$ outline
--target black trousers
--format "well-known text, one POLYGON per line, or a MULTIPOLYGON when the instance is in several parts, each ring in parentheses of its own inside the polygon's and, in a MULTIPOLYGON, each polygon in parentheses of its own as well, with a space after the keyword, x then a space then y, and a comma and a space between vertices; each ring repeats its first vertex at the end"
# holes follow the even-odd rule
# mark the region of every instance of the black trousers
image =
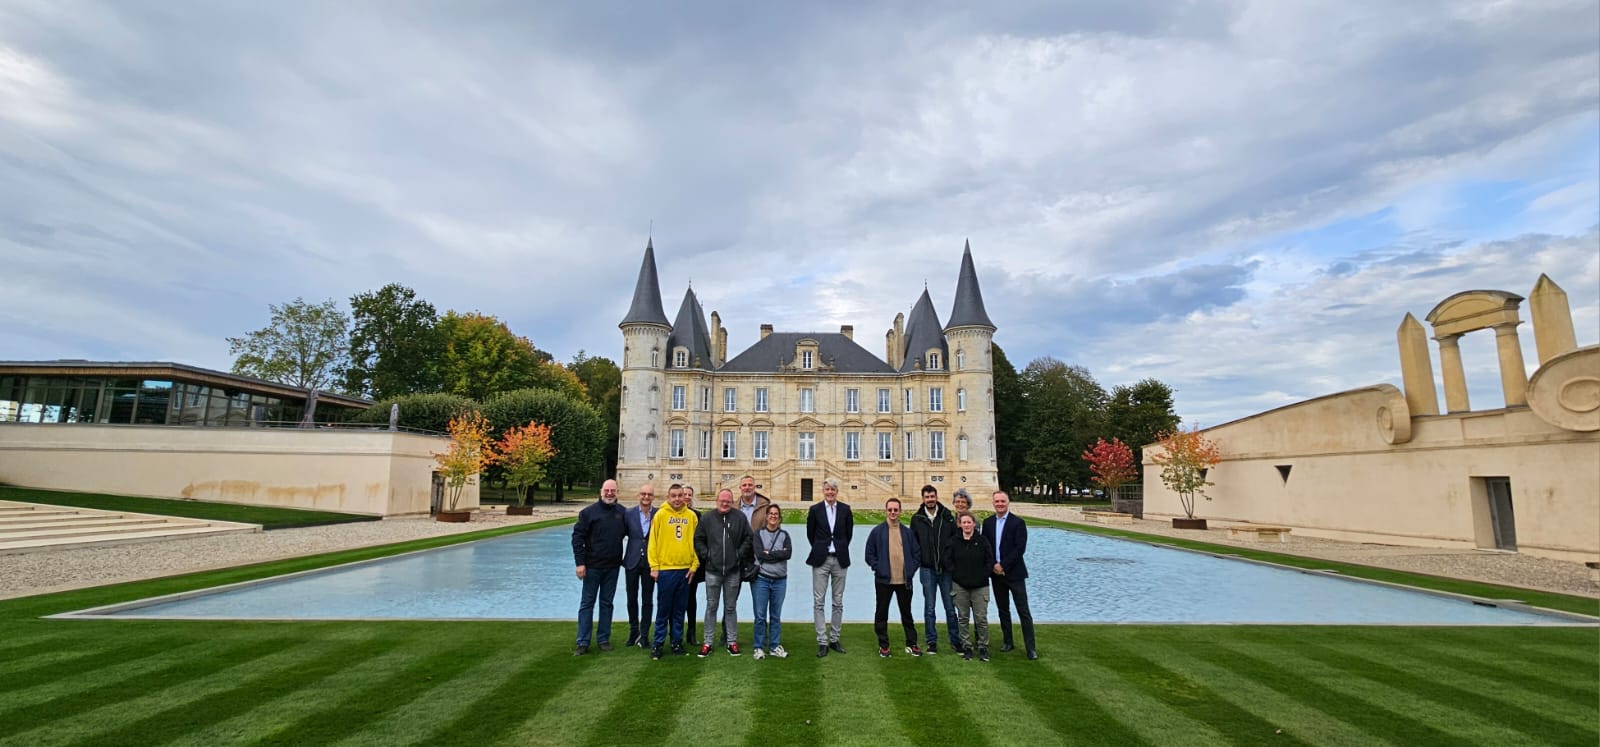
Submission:
POLYGON ((653 616, 655 579, 652 577, 647 563, 641 561, 635 569, 625 569, 625 584, 629 625, 629 639, 649 638, 653 616))
POLYGON ((991 581, 1003 637, 1003 643, 1008 646, 1014 645, 1011 611, 1011 602, 1014 598, 1021 626, 1025 649, 1030 652, 1035 651, 1035 639, 1032 614, 1029 606, 1025 580, 1009 580, 1002 576, 992 576, 991 581))
POLYGON ((875 583, 876 603, 874 618, 874 628, 880 648, 888 648, 888 608, 891 595, 896 599, 899 609, 907 647, 918 645, 918 635, 911 608, 912 591, 909 584, 898 584, 892 585, 875 583))

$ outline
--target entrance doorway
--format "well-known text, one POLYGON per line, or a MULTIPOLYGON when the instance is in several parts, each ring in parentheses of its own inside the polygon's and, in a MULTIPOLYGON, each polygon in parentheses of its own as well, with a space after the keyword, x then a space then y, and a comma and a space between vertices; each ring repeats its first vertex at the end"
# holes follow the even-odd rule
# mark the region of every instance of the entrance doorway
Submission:
POLYGON ((1487 490, 1490 519, 1495 547, 1501 550, 1515 551, 1517 546, 1512 495, 1509 477, 1485 477, 1485 486, 1487 490))
POLYGON ((445 481, 440 472, 432 472, 432 478, 430 508, 430 515, 436 515, 443 509, 443 505, 445 494, 445 481))
POLYGON ((802 502, 809 502, 813 500, 813 488, 814 480, 810 478, 802 478, 800 481, 800 494, 802 502))

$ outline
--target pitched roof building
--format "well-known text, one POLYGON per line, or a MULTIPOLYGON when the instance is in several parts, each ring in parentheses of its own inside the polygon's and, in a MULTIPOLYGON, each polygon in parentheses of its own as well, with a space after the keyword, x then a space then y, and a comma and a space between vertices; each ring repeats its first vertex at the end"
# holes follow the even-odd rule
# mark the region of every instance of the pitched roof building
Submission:
POLYGON ((687 291, 671 325, 663 312, 652 239, 647 245, 629 311, 620 324, 624 340, 618 478, 624 485, 690 483, 702 494, 735 485, 744 474, 752 475, 763 493, 780 502, 819 500, 822 479, 840 479, 842 500, 876 508, 888 497, 915 498, 924 483, 937 487, 943 500, 961 486, 982 504, 997 486, 990 342, 996 329, 986 312, 969 246, 963 251, 949 323, 942 325, 928 289, 887 329, 882 359, 856 341, 852 324, 833 331, 780 332, 763 323, 758 341, 731 357, 719 313, 707 315, 692 288, 687 291))

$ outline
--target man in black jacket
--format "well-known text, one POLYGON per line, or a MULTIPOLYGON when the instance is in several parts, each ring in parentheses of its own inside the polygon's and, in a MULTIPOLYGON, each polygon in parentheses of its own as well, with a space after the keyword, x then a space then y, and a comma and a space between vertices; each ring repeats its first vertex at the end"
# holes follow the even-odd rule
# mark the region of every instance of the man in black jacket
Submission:
POLYGON ((606 480, 602 486, 600 500, 581 511, 572 533, 572 541, 577 577, 582 583, 575 656, 588 653, 593 625, 593 614, 597 595, 600 608, 600 623, 597 638, 601 651, 611 651, 610 632, 616 587, 624 552, 624 542, 627 532, 624 510, 618 503, 618 488, 615 480, 606 480))
POLYGON ((823 502, 813 505, 808 514, 806 531, 811 550, 805 563, 812 567, 814 616, 819 658, 826 656, 830 649, 840 654, 847 653, 840 642, 846 575, 850 562, 850 545, 853 535, 853 515, 849 505, 837 500, 839 485, 838 479, 828 478, 823 481, 823 502), (831 585, 832 599, 831 625, 824 615, 826 595, 831 585))
POLYGON ((939 502, 936 488, 930 484, 921 487, 922 504, 909 521, 921 549, 921 566, 918 573, 924 600, 924 627, 928 654, 938 654, 937 608, 941 601, 944 608, 947 632, 953 651, 961 654, 961 646, 956 619, 956 611, 952 596, 952 579, 949 554, 958 532, 953 513, 939 502))
POLYGON ((701 659, 711 654, 720 601, 724 635, 728 653, 733 656, 740 656, 737 640, 737 601, 740 594, 743 569, 754 566, 753 534, 749 522, 741 512, 734 510, 734 499, 731 490, 724 488, 717 495, 715 510, 703 515, 697 525, 694 536, 695 551, 706 574, 705 586, 706 594, 705 617, 703 623, 703 644, 698 654, 701 659))
POLYGON ((995 514, 984 520, 983 529, 984 539, 995 547, 995 560, 991 577, 991 583, 999 615, 1003 637, 1002 653, 1015 649, 1009 601, 1014 598, 1022 628, 1023 638, 1028 660, 1037 659, 1033 623, 1028 601, 1025 581, 1028 573, 1024 557, 1027 543, 1027 528, 1022 518, 1009 513, 1009 496, 1003 491, 997 491, 992 495, 995 514))

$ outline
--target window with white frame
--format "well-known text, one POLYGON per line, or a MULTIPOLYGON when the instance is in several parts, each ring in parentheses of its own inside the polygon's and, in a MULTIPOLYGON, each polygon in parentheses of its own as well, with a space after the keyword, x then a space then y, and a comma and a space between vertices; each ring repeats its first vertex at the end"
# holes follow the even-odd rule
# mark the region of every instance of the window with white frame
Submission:
POLYGON ((681 368, 686 368, 688 364, 688 352, 684 349, 678 349, 674 351, 674 367, 681 368))
POLYGON ((800 391, 800 411, 804 413, 811 413, 815 411, 814 394, 814 390, 809 388, 802 388, 800 391))
POLYGON ((964 388, 957 389, 957 411, 965 411, 967 406, 966 397, 966 392, 964 388))
POLYGON ((967 436, 964 434, 958 438, 958 457, 960 461, 967 461, 968 457, 968 447, 969 441, 967 436))
POLYGON ((686 407, 686 387, 682 385, 674 385, 672 393, 672 410, 684 410, 686 407))
POLYGON ((846 412, 851 413, 860 413, 859 398, 859 389, 851 388, 846 390, 846 412))
POLYGON ((650 366, 653 368, 659 367, 659 350, 652 348, 650 362, 650 366))
POLYGON ((700 388, 699 409, 702 411, 711 411, 711 400, 712 390, 710 386, 703 386, 700 388))
POLYGON ((877 441, 878 459, 881 461, 892 461, 892 434, 887 432, 879 432, 877 435, 877 441))
POLYGON ((889 413, 891 410, 891 393, 889 389, 881 387, 878 391, 878 406, 877 411, 880 413, 889 413))
POLYGON ((725 388, 723 391, 723 408, 725 412, 737 412, 737 388, 725 388))
POLYGON ((936 370, 941 368, 941 357, 939 352, 930 352, 927 356, 927 368, 930 370, 936 370))
POLYGON ((721 458, 725 460, 733 460, 737 458, 737 431, 722 431, 722 441, 721 458))
POLYGON ((815 353, 811 350, 805 350, 801 352, 801 369, 809 370, 814 367, 814 359, 815 353))
POLYGON ((907 461, 915 460, 916 450, 916 434, 913 432, 905 432, 904 439, 903 459, 907 461))
POLYGON ((699 459, 709 459, 711 455, 711 447, 712 435, 709 430, 704 430, 699 432, 699 459))
POLYGON ((669 451, 669 458, 674 459, 683 459, 685 456, 685 448, 686 434, 684 430, 680 429, 675 429, 670 431, 669 451))
POLYGON ((930 387, 929 392, 929 412, 943 412, 942 391, 942 387, 930 387))
POLYGON ((815 461, 816 447, 816 433, 812 432, 802 432, 798 434, 798 458, 800 461, 807 462, 815 461))
POLYGON ((755 391, 755 412, 768 412, 769 408, 768 397, 768 389, 765 387, 758 387, 755 391))
POLYGON ((964 350, 958 349, 956 353, 956 364, 957 370, 963 370, 965 357, 964 350))
POLYGON ((753 458, 756 460, 767 460, 770 432, 766 431, 757 431, 753 433, 753 458))
POLYGON ((847 432, 845 435, 845 459, 848 461, 860 461, 861 434, 858 432, 847 432))
POLYGON ((904 412, 908 413, 914 411, 914 390, 910 388, 906 388, 904 391, 904 412))
POLYGON ((943 461, 945 457, 945 448, 944 433, 940 431, 930 431, 928 435, 929 437, 929 461, 943 461))

